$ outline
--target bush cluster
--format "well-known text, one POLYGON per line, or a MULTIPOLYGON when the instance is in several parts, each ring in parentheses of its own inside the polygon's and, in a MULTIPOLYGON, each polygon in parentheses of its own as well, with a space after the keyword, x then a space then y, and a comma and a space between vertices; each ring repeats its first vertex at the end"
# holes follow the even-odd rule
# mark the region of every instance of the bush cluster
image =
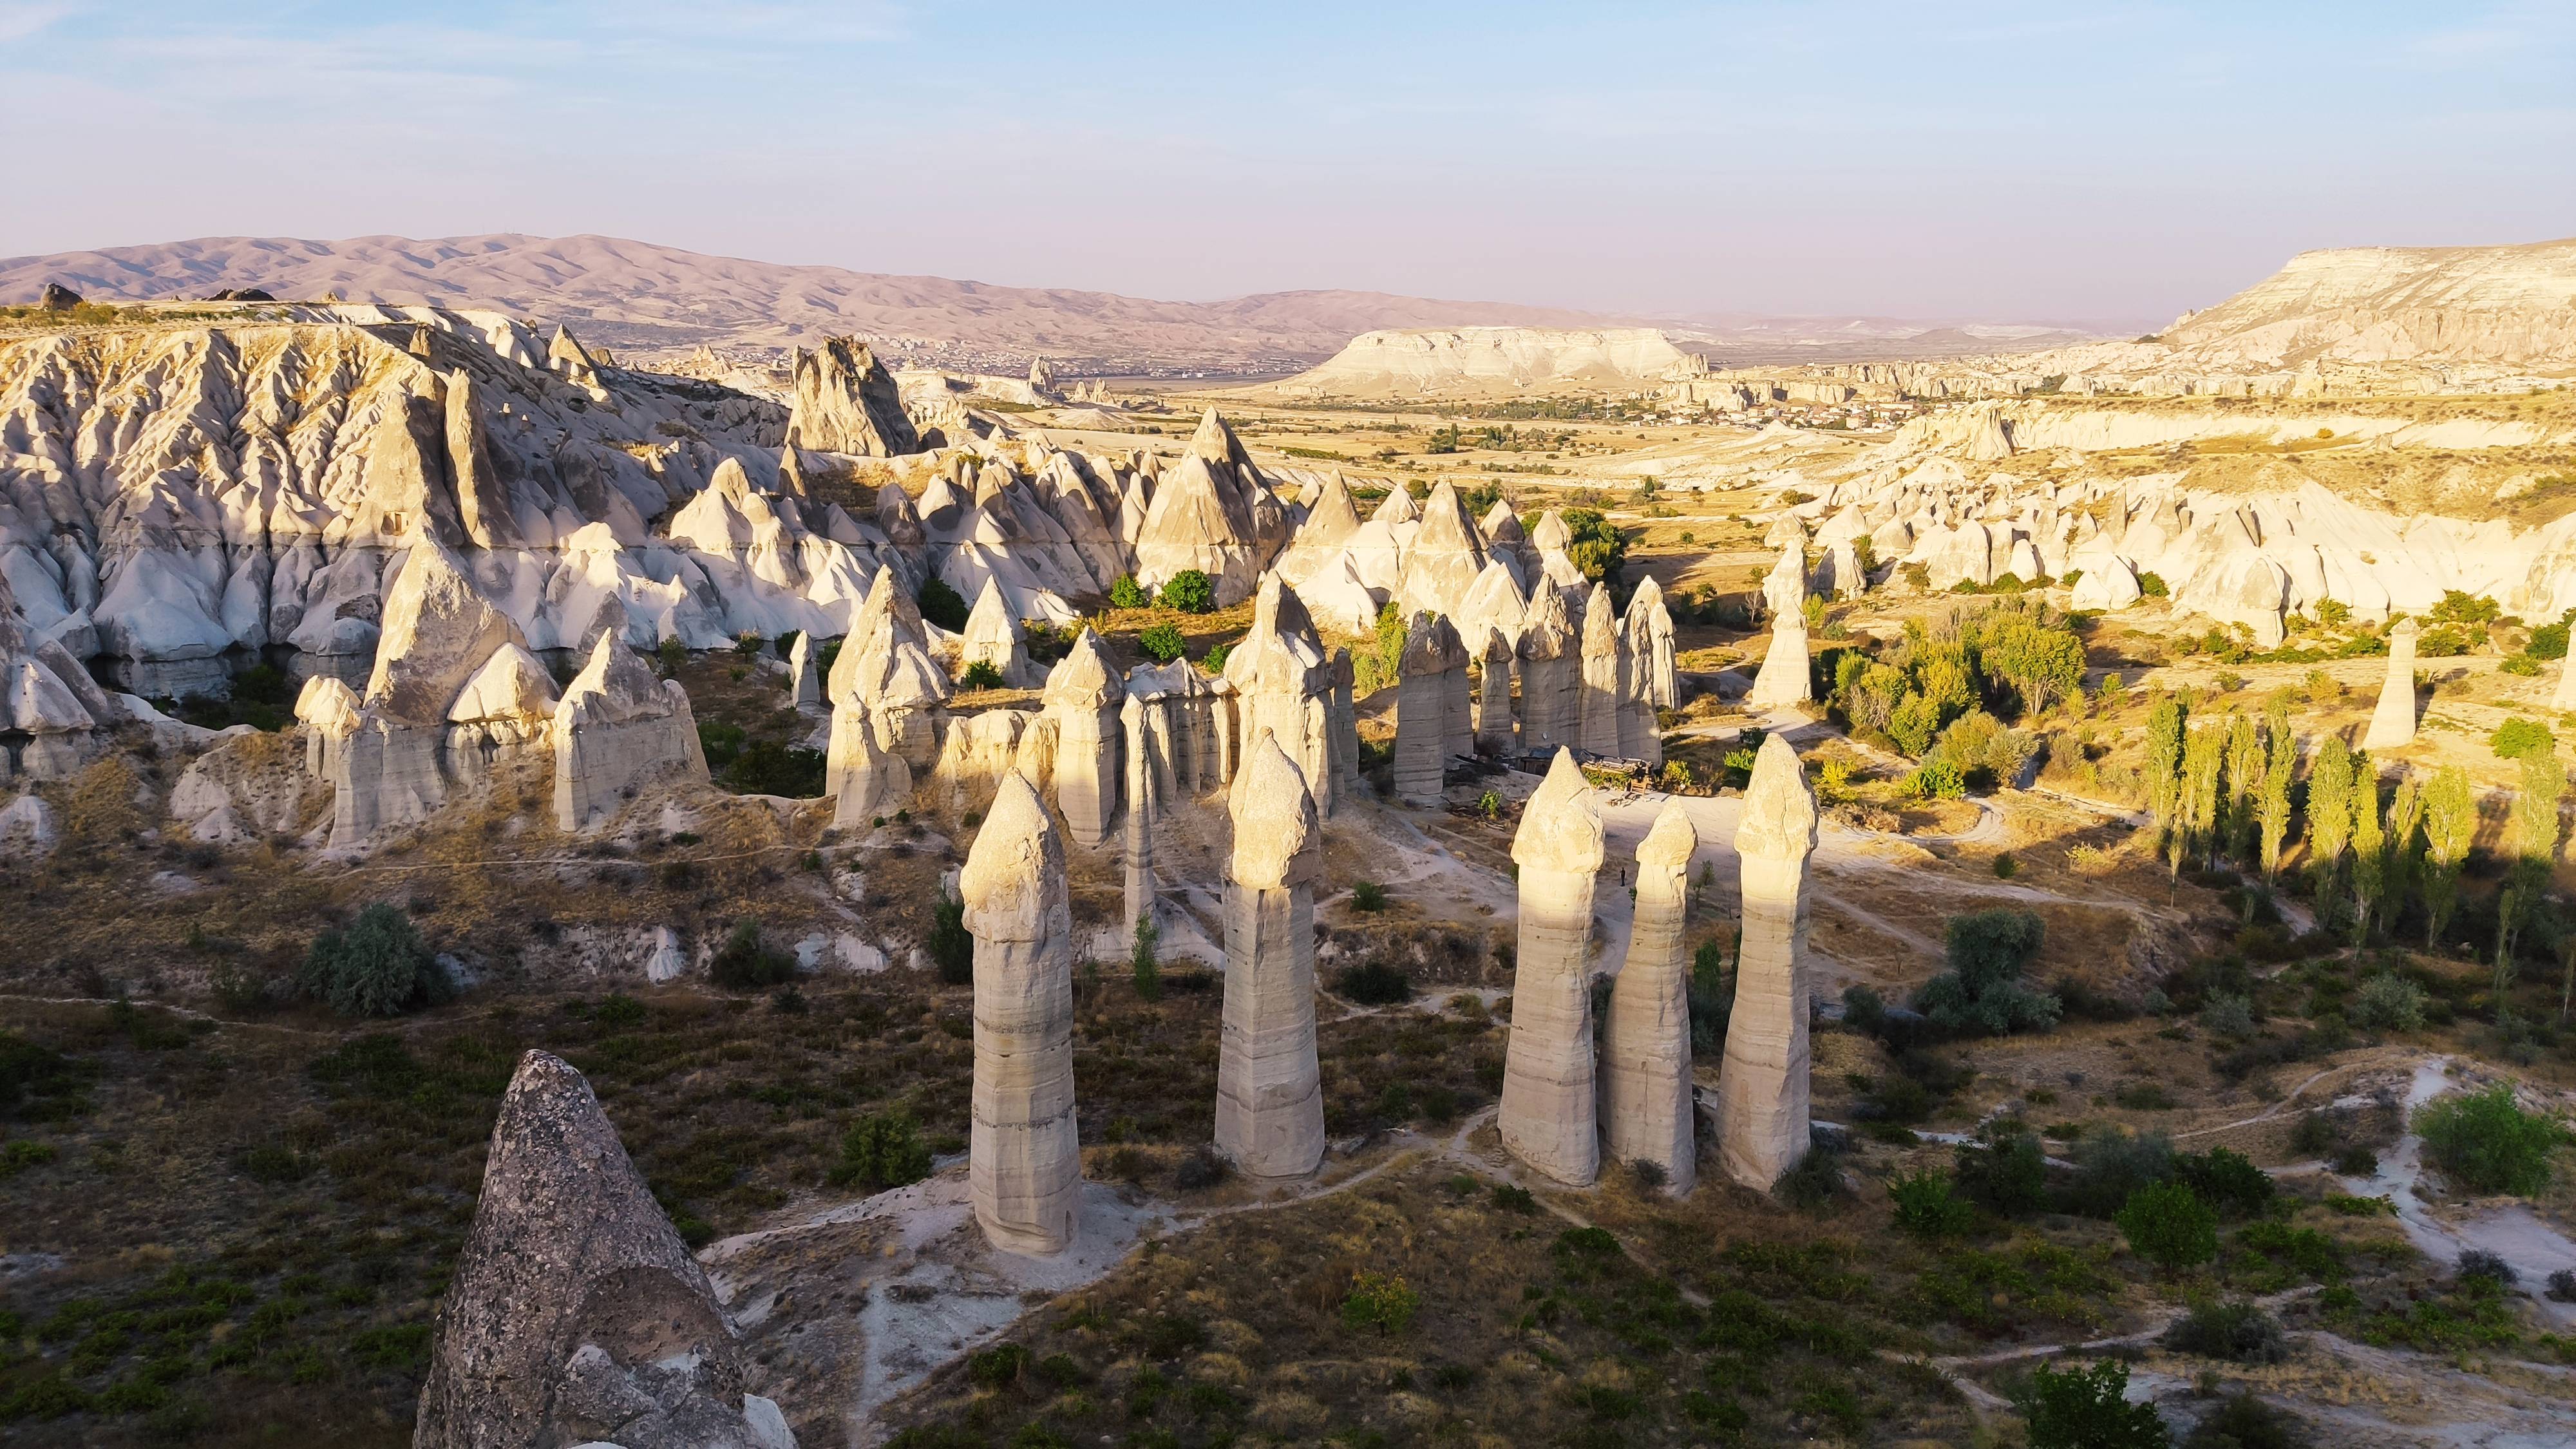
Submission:
POLYGON ((366 907, 347 929, 326 931, 313 942, 295 980, 298 988, 305 996, 325 1003, 340 1015, 356 1017, 390 1016, 448 999, 454 986, 406 914, 392 905, 380 902, 366 907))

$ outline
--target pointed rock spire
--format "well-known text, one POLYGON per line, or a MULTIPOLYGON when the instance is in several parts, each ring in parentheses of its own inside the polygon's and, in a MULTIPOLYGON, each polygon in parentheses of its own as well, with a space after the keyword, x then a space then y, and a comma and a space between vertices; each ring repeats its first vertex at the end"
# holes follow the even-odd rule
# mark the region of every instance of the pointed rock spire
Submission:
POLYGON ((1519 935, 1515 968, 1514 1007, 1499 1114, 1504 1146, 1527 1165, 1561 1183, 1586 1187, 1597 1176, 1599 1152, 1588 960, 1595 882, 1604 854, 1604 833, 1593 791, 1569 751, 1560 750, 1544 781, 1525 806, 1511 854, 1519 869, 1519 935))

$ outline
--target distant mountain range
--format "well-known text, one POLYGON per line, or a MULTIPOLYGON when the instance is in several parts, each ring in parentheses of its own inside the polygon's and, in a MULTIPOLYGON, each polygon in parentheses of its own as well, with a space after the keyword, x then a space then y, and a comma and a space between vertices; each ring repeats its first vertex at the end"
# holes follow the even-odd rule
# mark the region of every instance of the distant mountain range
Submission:
MULTIPOLYGON (((53 281, 96 301, 176 300, 253 287, 285 300, 341 299, 492 308, 571 324, 583 340, 630 352, 807 345, 822 337, 856 332, 894 354, 929 364, 1017 369, 1046 356, 1060 373, 1289 373, 1331 356, 1357 335, 1376 330, 1484 326, 1583 328, 1654 325, 1725 362, 1845 360, 1919 354, 1928 323, 1881 318, 1641 318, 1496 302, 1442 300, 1343 290, 1277 291, 1206 303, 1159 301, 1091 291, 1021 287, 722 258, 623 238, 491 235, 423 240, 380 235, 335 241, 235 236, 0 260, 0 305, 31 302, 53 281)), ((2001 351, 2075 341, 2087 334, 2004 327, 1959 334, 1961 350, 2001 351)))

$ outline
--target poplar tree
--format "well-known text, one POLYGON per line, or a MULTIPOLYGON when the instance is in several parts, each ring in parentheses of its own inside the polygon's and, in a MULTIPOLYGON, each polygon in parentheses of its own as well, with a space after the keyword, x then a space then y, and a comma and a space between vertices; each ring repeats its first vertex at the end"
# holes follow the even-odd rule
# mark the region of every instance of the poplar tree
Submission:
POLYGON ((2357 765, 2351 798, 2353 869, 2353 893, 2355 901, 2354 944, 2356 951, 2366 943, 2377 906, 2384 897, 2388 864, 2376 773, 2364 756, 2356 756, 2357 765))
POLYGON ((2307 801, 2309 865, 2321 918, 2333 902, 2343 854, 2352 832, 2353 757, 2340 735, 2327 735, 2310 775, 2307 801))
POLYGON ((2400 782, 2388 810, 2385 833, 2381 896, 2383 918, 2393 930, 2416 875, 2416 840, 2423 820, 2424 806, 2418 780, 2411 773, 2400 782))
POLYGON ((2180 769, 2184 750, 2184 734, 2187 712, 2180 695, 2165 692, 2152 706, 2146 726, 2146 753, 2151 812, 2158 832, 2158 849, 2169 849, 2174 832, 2181 795, 2180 769))
POLYGON ((2456 906, 2459 873, 2475 837, 2477 810, 2465 770, 2455 764, 2440 770, 2424 793, 2424 832, 2427 844, 2422 887, 2427 919, 2426 940, 2428 949, 2434 949, 2456 906))
POLYGON ((2291 787, 2298 749, 2290 732, 2287 695, 2275 695, 2267 712, 2267 754, 2260 807, 2261 867, 2267 882, 2276 877, 2291 817, 2291 787))
POLYGON ((2513 859, 2500 901, 2492 992, 2499 1021, 2508 1015, 2506 994, 2515 973, 2514 948, 2548 881, 2560 841, 2560 805, 2566 790, 2566 773, 2551 750, 2525 756, 2521 762, 2522 787, 2513 801, 2510 829, 2513 859))
POLYGON ((2259 823, 2259 801, 2265 777, 2265 753, 2253 719, 2240 710, 2229 713, 2226 778, 2229 805, 2226 852, 2240 860, 2251 855, 2259 823))
POLYGON ((2224 726, 2213 724, 2192 729, 2187 736, 2183 766, 2186 832, 2196 853, 2206 858, 2216 856, 2224 840, 2224 818, 2221 812, 2220 776, 2227 740, 2224 726))

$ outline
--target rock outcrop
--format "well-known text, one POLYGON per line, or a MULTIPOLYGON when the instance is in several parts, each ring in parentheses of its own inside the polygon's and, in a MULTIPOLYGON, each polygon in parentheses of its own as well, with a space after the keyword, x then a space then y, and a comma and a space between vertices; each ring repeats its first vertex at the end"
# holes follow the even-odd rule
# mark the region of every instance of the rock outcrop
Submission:
POLYGON ((1581 684, 1579 641, 1561 591, 1551 585, 1534 590, 1519 641, 1521 750, 1526 753, 1552 752, 1579 744, 1581 684))
POLYGON ((428 1376, 421 1393, 413 1443, 421 1449, 511 1449, 613 1442, 627 1449, 790 1449, 794 1442, 775 1403, 743 1393, 747 1356, 701 1268, 651 1195, 581 1074, 553 1055, 531 1050, 519 1061, 494 1128, 476 1211, 437 1318, 428 1376))
POLYGON ((1741 932, 1734 998, 1719 1083, 1719 1147, 1728 1176, 1742 1184, 1766 1191, 1805 1155, 1810 1139, 1809 983, 1805 957, 1808 922, 1807 862, 1817 840, 1817 810, 1797 755, 1783 735, 1766 738, 1744 796, 1736 837, 1742 892, 1741 932))
POLYGON ((1612 988, 1603 1043, 1601 1118, 1603 1144, 1617 1163, 1652 1163, 1674 1194, 1688 1194, 1697 1179, 1688 988, 1690 966, 1684 942, 1689 900, 1688 872, 1698 839, 1679 799, 1668 800, 1638 848, 1635 910, 1626 960, 1612 988))
POLYGON ((1525 1164, 1562 1184, 1585 1187, 1595 1180, 1600 1162, 1589 960, 1594 890, 1604 855, 1604 830, 1592 792, 1570 750, 1559 750, 1544 782, 1527 802, 1512 847, 1518 870, 1518 932, 1512 1019, 1499 1111, 1502 1144, 1525 1164))
POLYGON ((865 344, 850 336, 830 338, 813 351, 797 348, 793 361, 793 404, 784 439, 787 447, 879 457, 916 452, 920 446, 894 380, 865 344))
POLYGON ((1748 708, 1763 709, 1802 705, 1811 699, 1809 645, 1804 609, 1807 594, 1800 546, 1792 545, 1765 581, 1764 593, 1773 617, 1769 646, 1745 703, 1748 708))
POLYGON ((657 680, 651 668, 614 633, 602 634, 582 672, 567 686, 553 716, 554 799, 557 827, 567 832, 588 832, 615 815, 642 785, 664 777, 704 786, 710 778, 685 689, 676 681, 657 680))
POLYGON ((1436 809, 1442 801, 1445 768, 1455 742, 1452 717, 1459 688, 1463 683, 1468 656, 1446 617, 1423 611, 1413 616, 1401 657, 1396 727, 1394 772, 1397 794, 1406 804, 1436 809))
POLYGON ((1152 916, 1155 893, 1152 862, 1152 828, 1157 811, 1159 787, 1152 761, 1153 751, 1144 702, 1130 695, 1120 708, 1124 742, 1125 800, 1123 852, 1122 929, 1131 929, 1152 916))
POLYGON ((1474 652, 1480 661, 1476 697, 1476 752, 1500 758, 1515 756, 1519 749, 1514 713, 1513 678, 1518 655, 1511 636, 1499 627, 1484 625, 1482 643, 1474 652))
POLYGON ((1047 1255, 1068 1248, 1077 1236, 1081 1175, 1073 1077, 1072 931, 1062 843, 1033 785, 1015 773, 1005 777, 959 876, 965 924, 974 937, 974 1071, 970 1158, 971 1191, 977 1219, 996 1248, 1047 1255))
POLYGON ((1628 695, 1628 662, 1621 630, 1606 586, 1596 584, 1585 608, 1582 636, 1578 701, 1578 743, 1583 750, 1600 758, 1623 758, 1621 721, 1628 695))
POLYGON ((1007 687, 1031 688, 1042 680, 1026 654, 1026 636, 996 583, 988 577, 967 621, 960 649, 960 675, 979 663, 989 665, 1007 687))
POLYGON ((2419 629, 2411 616, 2387 631, 2388 665, 2383 684, 2362 748, 2373 751, 2402 747, 2413 742, 2417 729, 2415 663, 2419 629))
POLYGON ((1261 574, 1287 543, 1287 512, 1227 425, 1212 408, 1205 413, 1188 452, 1159 478, 1135 548, 1138 583, 1154 589, 1184 569, 1197 569, 1212 581, 1221 607, 1252 596, 1261 574))
POLYGON ((1052 782, 1058 809, 1064 816, 1068 836, 1075 847, 1092 850, 1102 845, 1117 814, 1124 757, 1120 711, 1125 699, 1125 687, 1108 662, 1096 633, 1084 625, 1070 650, 1049 672, 1041 697, 1043 717, 1054 729, 1052 782))
POLYGON ((1233 694, 1242 746, 1247 753, 1265 733, 1278 739, 1307 782, 1320 814, 1329 819, 1356 770, 1355 718, 1350 714, 1346 658, 1338 665, 1324 648, 1297 592, 1275 573, 1260 582, 1250 629, 1229 653, 1222 673, 1233 694))
POLYGON ((1325 1145, 1315 1020, 1313 886, 1322 874, 1322 838, 1311 792, 1296 765, 1270 734, 1251 748, 1229 800, 1234 835, 1224 905, 1226 967, 1215 1126, 1215 1144, 1242 1171, 1255 1178, 1303 1177, 1320 1165, 1325 1145))

